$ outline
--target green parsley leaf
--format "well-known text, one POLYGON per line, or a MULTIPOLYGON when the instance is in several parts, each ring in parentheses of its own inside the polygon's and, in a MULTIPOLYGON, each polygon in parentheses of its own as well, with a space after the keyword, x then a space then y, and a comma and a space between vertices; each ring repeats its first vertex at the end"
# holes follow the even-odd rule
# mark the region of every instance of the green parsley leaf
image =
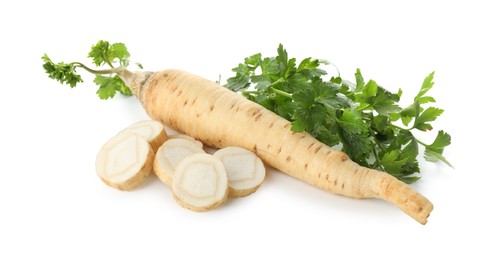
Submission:
POLYGON ((42 57, 42 59, 45 63, 43 65, 44 71, 48 74, 50 78, 54 79, 63 84, 67 84, 72 88, 76 86, 78 82, 83 82, 81 77, 76 71, 76 66, 71 63, 67 64, 62 62, 55 64, 45 53, 42 57))
POLYGON ((278 55, 276 58, 279 64, 279 68, 280 74, 281 76, 286 78, 289 74, 290 72, 295 70, 295 65, 296 59, 292 58, 293 59, 288 59, 288 55, 282 44, 279 44, 278 51, 278 55))
POLYGON ((442 114, 444 110, 442 109, 437 108, 433 107, 426 108, 416 119, 413 127, 423 131, 433 130, 432 125, 426 122, 431 122, 436 120, 436 118, 442 114))
POLYGON ((110 46, 109 42, 101 40, 96 44, 91 47, 91 51, 89 52, 88 57, 93 59, 93 63, 98 67, 104 64, 111 64, 111 63, 108 58, 108 53, 110 46))
MULTIPOLYGON (((88 56, 97 67, 106 65, 111 68, 97 70, 89 67, 80 62, 63 63, 63 62, 56 64, 45 54, 41 57, 44 62, 43 67, 49 76, 63 84, 67 84, 74 88, 78 82, 82 82, 81 76, 76 73, 76 69, 80 68, 84 69, 90 73, 95 75, 94 83, 99 86, 97 93, 100 98, 104 100, 114 97, 117 92, 127 96, 132 95, 132 91, 125 84, 118 74, 123 72, 130 63, 129 59, 130 55, 126 46, 122 43, 115 43, 111 44, 107 41, 101 40, 92 46, 88 56), (113 65, 119 66, 116 69, 113 65)), ((136 63, 137 67, 142 68, 141 63, 136 63)))
POLYGON ((419 92, 415 99, 416 100, 422 97, 432 88, 434 84, 433 80, 434 76, 434 72, 432 72, 424 79, 423 83, 419 92))
POLYGON ((451 136, 447 133, 442 130, 440 130, 437 135, 433 143, 425 146, 425 159, 429 161, 435 162, 439 160, 443 161, 445 163, 451 167, 453 167, 449 161, 442 155, 445 147, 451 144, 451 136))
POLYGON ((356 82, 356 87, 355 92, 360 92, 363 88, 365 86, 364 79, 359 68, 358 68, 355 74, 356 82))
POLYGON ((354 75, 356 84, 341 78, 339 73, 327 80, 322 77, 328 73, 320 66, 331 64, 322 60, 309 58, 302 59, 298 66, 295 58, 291 58, 281 43, 277 49, 277 57, 264 57, 258 53, 244 59, 243 63, 234 68, 235 76, 230 78, 225 86, 234 91, 240 91, 247 98, 263 106, 291 122, 291 130, 295 132, 306 132, 325 144, 332 146, 342 144, 342 150, 347 153, 352 160, 362 165, 387 172, 407 183, 418 181, 420 169, 417 158, 419 151, 419 145, 425 146, 425 156, 430 160, 445 160, 441 154, 440 141, 447 139, 442 134, 434 144, 426 145, 414 137, 412 130, 432 130, 431 124, 444 110, 435 107, 423 108, 423 104, 435 102, 433 97, 426 95, 433 85, 433 72, 426 78, 412 104, 402 109, 399 103, 402 93, 401 88, 397 93, 393 93, 380 86, 373 80, 365 81, 359 68, 354 75), (394 124, 400 119, 407 129, 394 124), (414 119, 413 125, 409 126, 414 119))
POLYGON ((128 51, 126 47, 123 43, 115 43, 111 45, 110 46, 108 52, 108 58, 109 62, 113 63, 115 59, 118 59, 119 61, 120 66, 125 66, 126 68, 129 64, 130 53, 128 51))
POLYGON ((368 159, 372 151, 372 143, 367 125, 362 119, 359 111, 355 109, 344 109, 342 115, 337 119, 337 124, 339 128, 339 135, 341 139, 343 146, 343 151, 347 153, 351 158, 363 166, 368 164, 366 160, 368 159))
POLYGON ((116 75, 112 77, 106 76, 96 75, 94 82, 95 84, 100 86, 97 92, 98 96, 102 99, 105 100, 109 98, 113 98, 117 92, 119 92, 124 95, 128 95, 127 96, 132 94, 131 90, 127 87, 121 79, 117 76, 116 75))

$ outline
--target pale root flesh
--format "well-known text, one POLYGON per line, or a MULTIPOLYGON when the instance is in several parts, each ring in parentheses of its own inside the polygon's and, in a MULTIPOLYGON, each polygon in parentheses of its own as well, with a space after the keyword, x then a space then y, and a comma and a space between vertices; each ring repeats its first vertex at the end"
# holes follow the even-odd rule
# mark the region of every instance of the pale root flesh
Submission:
POLYGON ((177 70, 166 70, 152 74, 148 72, 131 74, 127 71, 121 75, 139 99, 150 117, 165 124, 178 131, 194 137, 210 147, 220 148, 230 146, 239 146, 254 152, 263 162, 311 185, 333 193, 355 198, 381 198, 396 205, 407 214, 422 224, 426 223, 433 206, 430 201, 407 185, 389 174, 362 167, 351 161, 345 153, 332 149, 306 133, 292 133, 290 122, 259 105, 213 82, 186 72, 177 70))
POLYGON ((167 134, 163 124, 157 121, 151 120, 144 120, 146 121, 141 121, 134 124, 122 130, 119 134, 124 133, 134 133, 142 136, 152 147, 155 153, 161 145, 167 140, 167 134))
POLYGON ((219 206, 226 200, 228 192, 228 181, 226 171, 220 160, 209 154, 195 154, 187 157, 180 162, 175 172, 172 184, 173 195, 178 203, 185 208, 195 211, 205 211, 213 209, 219 206))
POLYGON ((195 139, 194 138, 184 134, 173 134, 168 136, 168 139, 186 139, 194 142, 199 148, 203 149, 203 143, 195 139))
POLYGON ((134 189, 143 183, 152 170, 152 164, 154 157, 154 153, 151 146, 144 138, 137 134, 128 133, 119 134, 107 141, 100 150, 96 158, 96 173, 107 185, 122 190, 130 190, 134 189))
POLYGON ((229 188, 229 197, 244 197, 256 191, 262 183, 265 177, 265 168, 262 162, 255 154, 250 151, 240 147, 227 147, 218 150, 214 154, 215 157, 222 161, 225 167, 228 176, 229 188))
POLYGON ((155 173, 161 181, 171 187, 174 174, 177 167, 180 162, 185 158, 191 155, 198 153, 204 154, 206 152, 198 146, 195 142, 187 139, 179 138, 167 140, 158 150, 155 157, 153 165, 154 171, 155 173))

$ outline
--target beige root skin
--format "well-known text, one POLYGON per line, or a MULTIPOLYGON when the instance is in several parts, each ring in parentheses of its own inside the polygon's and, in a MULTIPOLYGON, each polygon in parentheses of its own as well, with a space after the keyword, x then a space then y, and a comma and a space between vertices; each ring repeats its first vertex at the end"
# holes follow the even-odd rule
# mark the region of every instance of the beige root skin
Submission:
POLYGON ((149 175, 152 170, 152 164, 154 157, 154 153, 151 146, 147 143, 145 139, 136 134, 123 134, 113 137, 104 144, 97 156, 96 161, 96 172, 102 181, 109 186, 120 190, 127 191, 133 190, 142 184, 149 175))
POLYGON ((133 81, 131 85, 150 117, 199 140, 210 146, 218 148, 229 146, 239 146, 254 152, 266 163, 279 170, 314 186, 333 193, 355 198, 379 198, 389 201, 422 224, 426 223, 428 217, 433 207, 430 201, 404 183, 385 173, 362 167, 351 161, 346 154, 328 147, 306 133, 295 133, 290 130, 290 122, 257 104, 213 82, 179 70, 167 70, 153 74, 145 73, 133 77, 146 80, 133 81))

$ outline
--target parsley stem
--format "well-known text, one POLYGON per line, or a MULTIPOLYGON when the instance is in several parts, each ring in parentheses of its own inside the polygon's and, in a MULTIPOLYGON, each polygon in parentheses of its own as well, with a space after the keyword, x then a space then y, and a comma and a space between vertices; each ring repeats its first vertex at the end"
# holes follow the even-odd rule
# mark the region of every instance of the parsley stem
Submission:
POLYGON ((416 138, 415 139, 417 142, 425 147, 429 146, 416 138))
POLYGON ((248 94, 252 94, 256 95, 259 94, 259 91, 254 91, 244 90, 246 91, 242 91, 241 94, 245 96, 250 95, 248 94))
POLYGON ((90 68, 83 64, 79 62, 71 62, 73 63, 69 63, 77 67, 80 67, 93 74, 98 75, 110 74, 117 73, 121 72, 125 70, 125 68, 120 66, 120 67, 110 69, 102 70, 95 70, 90 68))
POLYGON ((375 166, 380 167, 381 165, 377 152, 375 147, 372 148, 372 149, 375 159, 375 166))
POLYGON ((269 88, 271 89, 271 91, 275 93, 285 97, 292 98, 292 94, 281 90, 277 89, 273 87, 269 88))

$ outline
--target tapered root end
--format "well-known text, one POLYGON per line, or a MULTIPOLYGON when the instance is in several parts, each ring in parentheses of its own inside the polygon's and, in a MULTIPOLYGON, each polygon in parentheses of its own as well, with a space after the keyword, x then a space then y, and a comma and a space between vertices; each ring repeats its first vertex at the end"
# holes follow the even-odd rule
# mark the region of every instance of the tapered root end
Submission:
POLYGON ((427 219, 433 209, 433 204, 429 200, 409 186, 393 177, 389 175, 389 177, 382 180, 379 185, 380 189, 380 197, 399 207, 403 211, 410 216, 423 225, 427 223, 427 219))

